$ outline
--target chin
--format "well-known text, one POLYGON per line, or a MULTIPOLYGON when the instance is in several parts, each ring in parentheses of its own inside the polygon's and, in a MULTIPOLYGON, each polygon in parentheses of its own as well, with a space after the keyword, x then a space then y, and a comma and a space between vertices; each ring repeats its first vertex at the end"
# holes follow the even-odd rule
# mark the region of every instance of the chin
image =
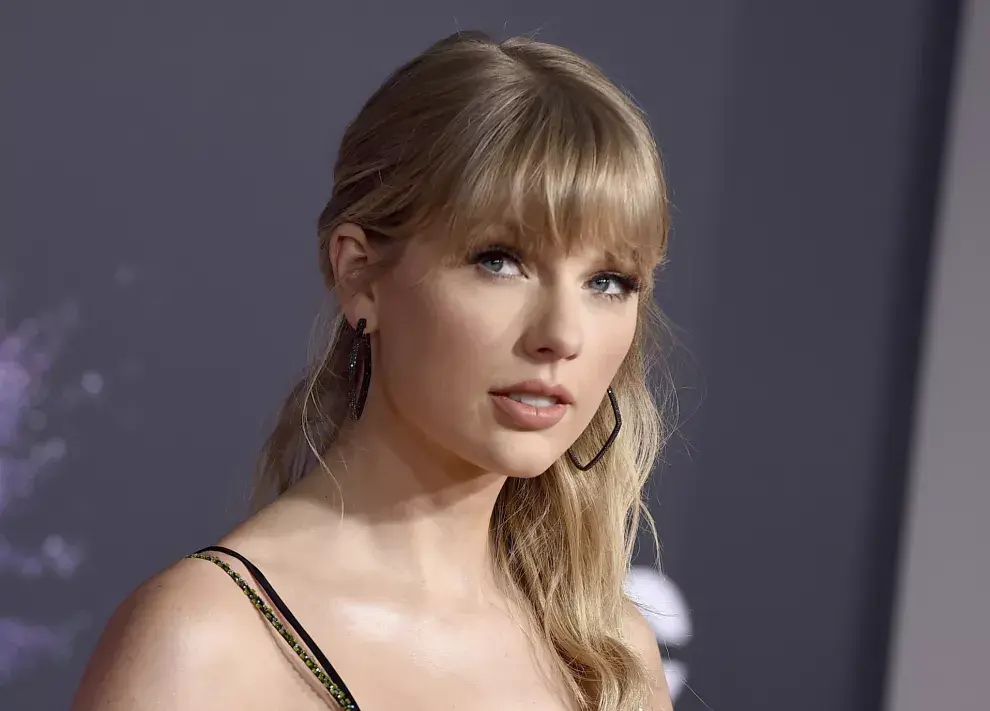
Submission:
POLYGON ((502 471, 507 477, 525 479, 534 479, 545 473, 547 468, 535 470, 511 470, 503 469, 502 471))
POLYGON ((547 471, 564 453, 555 449, 551 451, 547 444, 534 442, 524 443, 509 441, 503 441, 489 447, 485 459, 488 464, 487 468, 510 477, 519 478, 535 478, 547 471))

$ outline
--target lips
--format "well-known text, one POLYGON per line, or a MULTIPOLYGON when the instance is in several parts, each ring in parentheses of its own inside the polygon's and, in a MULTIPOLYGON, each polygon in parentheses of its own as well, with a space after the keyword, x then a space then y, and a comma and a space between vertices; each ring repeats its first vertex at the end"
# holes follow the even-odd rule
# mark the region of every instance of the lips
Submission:
POLYGON ((569 405, 574 404, 574 398, 563 386, 547 384, 541 381, 526 381, 490 392, 498 419, 508 427, 525 431, 531 431, 547 429, 557 424, 565 415, 569 405))
POLYGON ((563 385, 552 385, 539 380, 528 380, 491 391, 494 395, 511 396, 529 396, 539 398, 552 398, 559 404, 568 405, 574 404, 574 397, 563 385))

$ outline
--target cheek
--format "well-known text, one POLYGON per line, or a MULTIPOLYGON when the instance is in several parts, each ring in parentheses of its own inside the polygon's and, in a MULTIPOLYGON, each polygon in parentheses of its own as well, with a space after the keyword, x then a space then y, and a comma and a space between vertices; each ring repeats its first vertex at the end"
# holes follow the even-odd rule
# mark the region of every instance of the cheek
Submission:
POLYGON ((619 314, 614 313, 604 314, 599 318, 594 319, 589 331, 587 361, 589 365, 594 364, 592 370, 595 379, 607 385, 613 379, 631 347, 637 327, 637 313, 635 305, 631 304, 619 314))
POLYGON ((580 409, 574 423, 574 431, 569 434, 576 438, 590 422, 606 397, 606 390, 612 383, 631 347, 635 335, 637 323, 637 315, 634 308, 618 316, 614 313, 602 318, 591 318, 589 325, 591 329, 586 342, 583 377, 581 379, 581 391, 584 396, 580 403, 580 409))
POLYGON ((424 427, 445 429, 459 418, 471 417, 472 404, 479 406, 484 401, 491 377, 496 369, 494 361, 506 347, 500 340, 509 337, 511 310, 486 307, 482 293, 459 283, 446 283, 453 280, 436 279, 413 286, 395 285, 382 291, 379 308, 380 373, 394 406, 402 410, 404 416, 417 418, 424 427))
POLYGON ((380 317, 382 338, 388 341, 382 345, 390 351, 397 351, 405 358, 413 361, 417 371, 426 368, 438 368, 442 364, 466 365, 478 357, 491 352, 498 342, 498 334, 507 330, 500 327, 498 314, 473 301, 470 293, 461 292, 456 298, 447 298, 443 289, 422 287, 408 289, 388 300, 381 310, 380 317))

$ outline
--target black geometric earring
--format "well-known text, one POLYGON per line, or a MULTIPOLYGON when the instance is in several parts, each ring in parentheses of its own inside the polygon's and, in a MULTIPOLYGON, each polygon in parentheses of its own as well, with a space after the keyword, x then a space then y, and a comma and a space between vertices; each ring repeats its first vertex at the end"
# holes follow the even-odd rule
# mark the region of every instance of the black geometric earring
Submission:
POLYGON ((613 410, 615 423, 612 431, 602 447, 594 457, 585 465, 580 464, 569 448, 567 451, 568 457, 573 465, 581 471, 586 471, 592 468, 602 457, 614 442, 620 431, 622 423, 621 414, 614 392, 610 386, 606 391, 613 410))
POLYGON ((367 323, 366 319, 362 318, 358 320, 349 355, 348 364, 349 395, 348 406, 351 419, 356 420, 360 418, 364 408, 370 384, 372 364, 370 337, 364 333, 367 323), (359 367, 361 372, 360 383, 358 383, 359 367))

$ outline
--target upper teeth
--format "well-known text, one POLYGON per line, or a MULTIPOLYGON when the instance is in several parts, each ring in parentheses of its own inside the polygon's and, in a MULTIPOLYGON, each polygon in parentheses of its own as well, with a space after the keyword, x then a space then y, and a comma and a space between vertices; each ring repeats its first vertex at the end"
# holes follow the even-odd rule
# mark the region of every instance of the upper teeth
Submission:
POLYGON ((534 407, 548 407, 553 406, 559 403, 558 399, 554 397, 532 395, 528 394, 523 394, 511 393, 507 396, 512 399, 534 407))

